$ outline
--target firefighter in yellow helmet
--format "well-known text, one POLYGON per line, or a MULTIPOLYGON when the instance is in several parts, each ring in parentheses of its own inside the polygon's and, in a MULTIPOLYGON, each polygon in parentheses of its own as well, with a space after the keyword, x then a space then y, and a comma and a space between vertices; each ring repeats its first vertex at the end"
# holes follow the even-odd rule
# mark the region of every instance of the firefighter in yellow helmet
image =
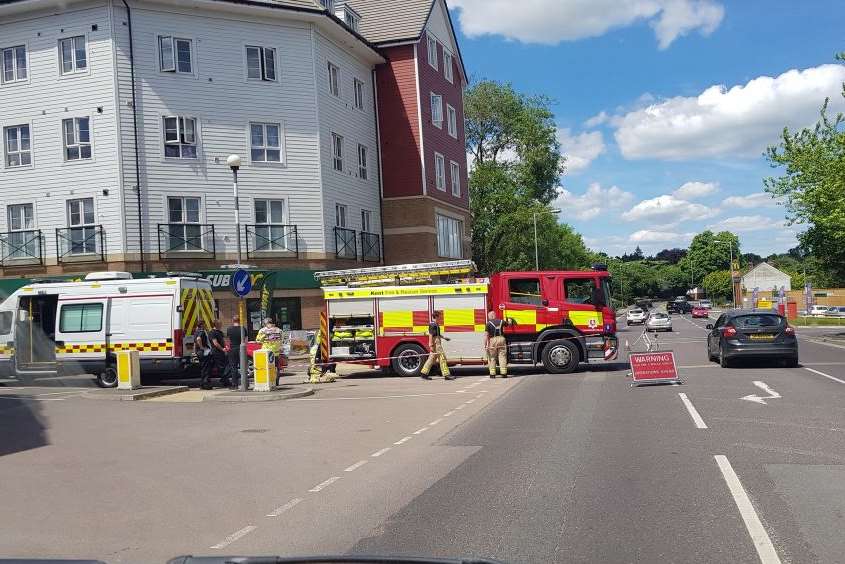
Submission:
POLYGON ((455 377, 450 374, 444 349, 441 342, 445 339, 448 342, 448 338, 442 336, 439 323, 442 319, 442 312, 435 311, 431 322, 428 327, 429 345, 429 355, 421 371, 421 377, 424 379, 430 379, 429 373, 434 363, 439 362, 440 369, 442 374, 446 380, 453 380, 455 377))
POLYGON ((489 311, 486 326, 485 346, 488 358, 488 366, 490 378, 495 378, 496 374, 496 366, 498 358, 499 372, 503 378, 507 378, 507 344, 504 335, 504 327, 509 324, 503 319, 497 319, 494 311, 489 311))

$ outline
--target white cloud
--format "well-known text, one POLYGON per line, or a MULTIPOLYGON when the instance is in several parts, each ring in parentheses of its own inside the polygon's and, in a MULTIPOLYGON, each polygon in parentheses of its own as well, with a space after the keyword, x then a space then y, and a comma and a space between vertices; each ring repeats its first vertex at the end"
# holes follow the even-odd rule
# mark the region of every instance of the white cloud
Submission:
POLYGON ((620 209, 630 204, 634 200, 634 195, 615 186, 604 188, 598 183, 592 183, 584 194, 577 195, 565 189, 561 189, 558 196, 553 205, 561 210, 561 218, 564 222, 573 217, 580 220, 592 219, 608 209, 620 209))
POLYGON ((651 199, 641 201, 632 208, 622 214, 622 218, 628 221, 647 220, 663 222, 676 223, 681 221, 707 219, 711 218, 718 214, 718 210, 704 205, 683 200, 673 195, 662 195, 651 199))
POLYGON ((593 128, 606 123, 610 120, 610 115, 605 111, 601 111, 600 113, 587 119, 584 123, 585 127, 593 128))
POLYGON ((712 182, 697 182, 686 182, 672 193, 677 198, 688 201, 707 196, 716 193, 719 189, 718 183, 712 182))
POLYGON ((629 241, 639 243, 671 243, 676 246, 682 246, 687 244, 693 237, 695 233, 678 233, 665 231, 645 230, 640 230, 633 233, 629 236, 629 241))
POLYGON ((760 215, 751 215, 749 216, 736 216, 727 218, 717 223, 708 226, 708 229, 715 231, 729 231, 735 233, 768 230, 779 233, 784 229, 784 224, 783 220, 776 220, 772 218, 760 215))
POLYGON ((819 107, 826 97, 831 97, 831 111, 845 110, 845 103, 840 95, 842 84, 845 79, 845 65, 823 65, 801 71, 792 69, 774 78, 763 76, 729 89, 719 85, 709 87, 696 97, 676 97, 661 101, 614 118, 612 122, 616 127, 615 137, 623 156, 629 159, 659 158, 674 160, 705 157, 734 156, 756 157, 760 155, 769 144, 775 143, 784 126, 794 128, 812 125, 818 118, 819 107))
POLYGON ((612 29, 630 26, 647 20, 652 27, 661 49, 665 49, 677 38, 697 30, 703 35, 710 35, 718 26, 724 17, 724 8, 714 0, 524 0, 517 2, 510 0, 452 0, 451 5, 457 9, 462 32, 471 37, 486 35, 500 35, 508 39, 529 43, 556 44, 560 42, 600 36, 612 29))
POLYGON ((722 205, 725 209, 734 208, 739 208, 748 209, 752 208, 773 207, 778 206, 778 200, 771 197, 768 193, 760 192, 744 196, 732 196, 725 198, 722 205))
POLYGON ((566 156, 566 169, 568 173, 573 173, 581 171, 588 167, 592 161, 605 151, 605 147, 602 134, 598 131, 588 132, 584 132, 573 136, 569 128, 557 128, 557 138, 560 144, 562 154, 566 156))

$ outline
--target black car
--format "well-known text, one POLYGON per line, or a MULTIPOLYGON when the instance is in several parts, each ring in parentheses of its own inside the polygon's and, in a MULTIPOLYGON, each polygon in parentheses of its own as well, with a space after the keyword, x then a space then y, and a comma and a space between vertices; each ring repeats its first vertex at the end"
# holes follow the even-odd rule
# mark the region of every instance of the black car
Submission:
POLYGON ((667 303, 667 313, 674 313, 683 314, 692 312, 692 307, 690 303, 686 301, 675 301, 667 303))
POLYGON ((732 310, 721 315, 714 324, 706 325, 710 332, 707 339, 709 361, 718 361, 722 367, 728 367, 736 358, 781 358, 789 368, 798 366, 798 346, 794 329, 789 325, 786 318, 770 310, 732 310))

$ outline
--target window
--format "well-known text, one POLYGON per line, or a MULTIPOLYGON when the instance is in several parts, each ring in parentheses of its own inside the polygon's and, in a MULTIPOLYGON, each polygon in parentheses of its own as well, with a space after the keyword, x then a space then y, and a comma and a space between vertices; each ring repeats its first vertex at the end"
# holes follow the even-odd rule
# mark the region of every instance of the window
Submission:
POLYGON ((436 216, 437 238, 437 248, 439 257, 461 259, 462 257, 462 248, 463 222, 457 219, 438 214, 436 216))
POLYGON ((359 143, 358 148, 358 166, 359 178, 363 180, 368 180, 368 162, 367 147, 359 143))
POLYGON ((364 83, 356 78, 353 80, 354 102, 355 108, 362 110, 364 109, 364 95, 363 91, 364 83))
POLYGON ((165 72, 185 73, 188 74, 192 73, 192 39, 177 38, 170 36, 159 36, 160 71, 165 72))
POLYGON ((460 197, 461 193, 460 172, 460 168, 458 163, 450 160, 450 172, 451 192, 453 196, 460 197))
POLYGON ((67 205, 68 221, 70 240, 69 254, 83 254, 96 253, 97 247, 95 219, 93 198, 84 198, 80 199, 68 200, 67 205))
POLYGON ((543 303, 540 290, 540 283, 538 279, 534 278, 532 279, 510 279, 508 283, 510 298, 511 303, 531 305, 535 305, 539 306, 543 303))
POLYGON ((60 332, 64 333, 87 332, 98 332, 102 330, 103 307, 103 303, 85 303, 83 304, 68 304, 62 305, 60 321, 60 332))
POLYGON ((442 96, 433 93, 432 92, 430 96, 431 106, 431 117, 432 123, 435 127, 442 128, 443 116, 442 100, 442 96))
POLYGON ((367 210, 361 210, 361 231, 367 233, 371 232, 371 211, 367 210))
POLYGON ((340 97, 339 67, 330 62, 327 63, 328 79, 328 83, 329 91, 332 95, 340 97))
POLYGON ((438 69, 437 46, 437 41, 431 36, 427 36, 427 48, 428 62, 434 69, 438 69))
POLYGON ((325 9, 330 10, 332 9, 334 4, 333 0, 320 0, 320 3, 325 9))
POLYGON ((592 295, 594 284, 592 279, 566 279, 564 283, 565 300, 570 303, 577 304, 587 304, 591 303, 592 295))
POLYGON ((83 71, 87 69, 87 60, 86 41, 85 36, 76 36, 59 40, 60 61, 62 74, 66 74, 83 71))
POLYGON ((444 156, 438 153, 435 153, 435 185, 438 190, 445 191, 445 161, 444 156))
POLYGON ((247 66, 247 79, 269 81, 276 81, 276 50, 271 48, 252 46, 246 46, 247 66))
POLYGON ((453 83, 453 59, 452 54, 444 49, 443 54, 443 64, 444 76, 448 82, 453 83))
POLYGON ((280 124, 258 123, 250 123, 251 158, 252 162, 262 162, 281 163, 281 149, 280 128, 280 124))
POLYGON ((171 158, 196 159, 197 155, 196 128, 196 118, 172 116, 166 116, 163 118, 164 130, 164 157, 171 158))
POLYGON ((8 228, 10 232, 8 236, 8 244, 11 248, 9 254, 9 258, 31 258, 40 256, 39 241, 29 232, 35 228, 34 215, 34 207, 32 203, 21 204, 9 205, 7 208, 8 228))
POLYGON ((3 49, 1 54, 2 58, 2 82, 5 83, 27 80, 27 59, 25 46, 17 46, 3 49))
POLYGON ((92 155, 90 132, 90 119, 87 117, 62 119, 62 126, 66 160, 71 160, 90 159, 92 155))
POLYGON ((359 18, 348 7, 344 7, 342 14, 337 14, 344 22, 349 28, 356 31, 358 30, 359 18))
POLYGON ((333 168, 336 171, 343 172, 343 137, 335 133, 332 133, 333 168))
POLYGON ((455 108, 447 104, 447 128, 448 134, 454 138, 457 138, 457 114, 455 108))
POLYGON ((347 224, 347 206, 340 204, 336 204, 336 226, 342 228, 346 228, 347 224))
POLYGON ((11 333, 12 324, 13 320, 13 312, 9 311, 0 312, 0 335, 6 335, 11 333))
POLYGON ((6 165, 10 167, 27 166, 32 164, 32 159, 30 129, 30 125, 19 125, 4 128, 6 147, 6 165))
POLYGON ((285 200, 255 200, 255 234, 256 238, 255 249, 259 251, 287 250, 287 242, 285 221, 286 211, 285 200))
POLYGON ((200 219, 200 199, 193 197, 168 197, 168 232, 169 238, 168 251, 199 251, 203 249, 200 219))

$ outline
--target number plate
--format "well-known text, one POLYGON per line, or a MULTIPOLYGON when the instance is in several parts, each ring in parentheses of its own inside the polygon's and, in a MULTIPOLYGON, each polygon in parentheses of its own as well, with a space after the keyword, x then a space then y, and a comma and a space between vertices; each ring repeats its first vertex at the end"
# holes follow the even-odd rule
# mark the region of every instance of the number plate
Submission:
POLYGON ((748 336, 750 340, 759 341, 769 341, 774 339, 775 335, 773 334, 752 334, 748 336))

